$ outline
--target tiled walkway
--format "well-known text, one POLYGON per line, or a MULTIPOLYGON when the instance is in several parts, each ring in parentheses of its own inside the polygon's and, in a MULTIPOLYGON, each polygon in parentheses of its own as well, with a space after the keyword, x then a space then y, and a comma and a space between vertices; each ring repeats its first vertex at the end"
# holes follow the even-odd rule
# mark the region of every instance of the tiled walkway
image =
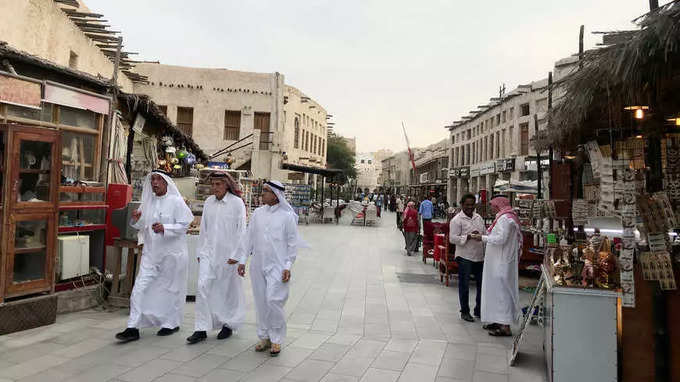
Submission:
POLYGON ((438 283, 431 260, 426 266, 420 259, 404 256, 402 235, 394 228, 394 214, 386 214, 380 227, 354 227, 346 225, 301 226, 301 232, 313 248, 300 254, 293 270, 291 297, 287 305, 289 329, 286 346, 278 359, 254 352, 255 322, 249 279, 247 283, 248 316, 246 325, 229 340, 217 341, 213 332, 207 341, 190 347, 184 341, 193 330, 193 303, 187 303, 184 324, 180 332, 170 337, 156 337, 154 329, 142 330, 142 340, 124 345, 117 344, 112 335, 125 327, 127 310, 108 312, 95 310, 59 316, 55 325, 0 337, 0 382, 13 381, 161 381, 165 382, 206 381, 373 381, 380 382, 475 381, 532 382, 545 380, 540 331, 536 326, 530 328, 520 361, 516 367, 508 367, 508 350, 512 339, 491 337, 476 323, 467 323, 459 320, 456 284, 447 288, 438 283), (401 274, 431 274, 432 278, 413 276, 399 280, 401 274))

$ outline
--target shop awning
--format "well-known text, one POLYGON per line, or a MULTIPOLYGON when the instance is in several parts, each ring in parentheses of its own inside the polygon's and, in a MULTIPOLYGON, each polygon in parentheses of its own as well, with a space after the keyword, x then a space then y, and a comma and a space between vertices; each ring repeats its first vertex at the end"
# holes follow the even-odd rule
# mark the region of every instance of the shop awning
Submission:
POLYGON ((494 192, 507 192, 518 193, 533 194, 537 194, 537 181, 518 181, 510 182, 502 180, 497 180, 494 186, 494 192))
POLYGON ((327 178, 335 176, 343 173, 343 170, 337 169, 330 169, 313 167, 294 164, 288 163, 283 163, 281 168, 287 170, 300 172, 320 175, 327 178))

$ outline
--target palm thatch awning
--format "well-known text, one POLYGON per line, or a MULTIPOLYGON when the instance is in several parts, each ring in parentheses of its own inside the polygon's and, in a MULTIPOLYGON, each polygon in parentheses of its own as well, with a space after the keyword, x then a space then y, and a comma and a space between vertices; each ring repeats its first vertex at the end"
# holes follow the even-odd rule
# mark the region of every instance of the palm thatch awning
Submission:
POLYGON ((626 105, 649 105, 651 113, 648 125, 662 126, 669 113, 680 113, 680 97, 674 91, 680 83, 680 2, 675 0, 635 20, 640 29, 635 31, 615 32, 604 33, 604 41, 611 44, 603 47, 585 52, 578 69, 553 85, 556 96, 556 105, 549 114, 551 128, 543 138, 534 140, 537 149, 543 150, 550 145, 563 148, 572 148, 586 139, 597 135, 598 130, 614 130, 631 124, 631 113, 623 111, 626 105))

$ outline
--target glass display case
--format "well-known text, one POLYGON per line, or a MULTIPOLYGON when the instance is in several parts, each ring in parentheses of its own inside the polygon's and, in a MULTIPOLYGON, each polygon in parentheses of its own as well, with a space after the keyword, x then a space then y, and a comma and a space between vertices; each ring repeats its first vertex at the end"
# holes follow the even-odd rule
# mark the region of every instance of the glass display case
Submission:
POLYGON ((95 205, 91 206, 61 206, 59 209, 59 232, 73 232, 87 230, 96 230, 105 229, 106 225, 106 205, 95 205))

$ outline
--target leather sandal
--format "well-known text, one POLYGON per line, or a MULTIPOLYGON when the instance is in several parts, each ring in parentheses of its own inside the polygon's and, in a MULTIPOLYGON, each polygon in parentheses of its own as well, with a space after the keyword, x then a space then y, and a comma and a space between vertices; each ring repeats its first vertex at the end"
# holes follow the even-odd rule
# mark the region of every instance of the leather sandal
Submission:
POLYGON ((482 326, 483 329, 488 331, 492 331, 498 329, 499 327, 499 325, 495 323, 490 323, 492 324, 487 324, 482 326))
POLYGON ((277 357, 281 351, 281 345, 272 343, 271 345, 270 356, 273 357, 277 357))
POLYGON ((258 352, 262 352, 270 348, 272 345, 271 341, 268 339, 262 339, 255 347, 255 351, 258 352))
POLYGON ((499 337, 510 337, 512 336, 512 332, 510 330, 506 331, 500 328, 497 328, 488 332, 490 336, 499 337))

